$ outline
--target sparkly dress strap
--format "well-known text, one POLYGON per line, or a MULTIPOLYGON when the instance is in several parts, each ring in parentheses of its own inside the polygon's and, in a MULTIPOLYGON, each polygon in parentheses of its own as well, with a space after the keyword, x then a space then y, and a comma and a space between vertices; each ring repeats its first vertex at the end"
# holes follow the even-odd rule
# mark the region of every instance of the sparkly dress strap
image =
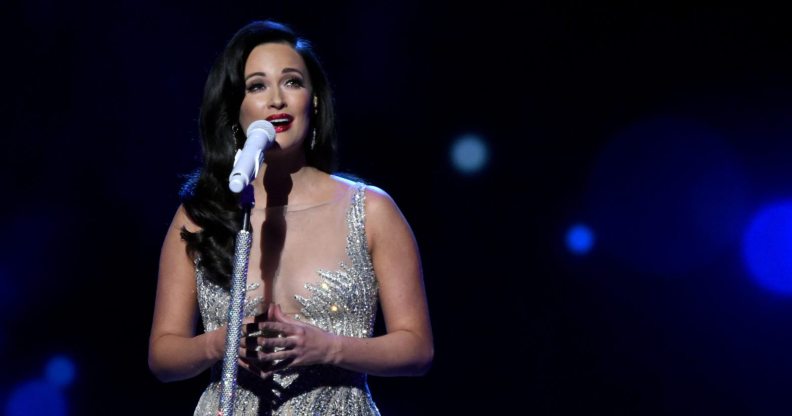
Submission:
POLYGON ((353 263, 353 267, 373 274, 373 267, 371 262, 365 228, 365 206, 366 188, 365 184, 357 183, 354 189, 350 208, 348 212, 349 231, 347 248, 349 256, 353 263))

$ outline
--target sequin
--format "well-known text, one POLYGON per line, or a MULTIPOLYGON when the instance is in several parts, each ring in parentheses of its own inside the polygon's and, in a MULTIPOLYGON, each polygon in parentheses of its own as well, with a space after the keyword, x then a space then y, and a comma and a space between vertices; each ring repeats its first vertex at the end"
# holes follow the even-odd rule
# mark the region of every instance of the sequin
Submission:
MULTIPOLYGON (((317 270, 317 282, 304 284, 309 296, 293 296, 301 308, 296 318, 339 335, 354 337, 372 337, 378 297, 378 287, 365 235, 365 186, 356 183, 346 215, 347 230, 346 251, 349 262, 341 261, 336 270, 317 270)), ((294 367, 275 373, 270 380, 262 380, 246 371, 239 371, 233 415, 380 415, 372 399, 367 384, 366 375, 331 366, 294 367)), ((196 272, 199 306, 205 330, 212 331, 225 323, 229 299, 228 291, 204 278, 202 268, 197 263, 196 272)), ((220 374, 222 362, 212 367, 212 380, 199 401, 194 415, 216 416, 221 391, 220 374)), ((246 316, 253 316, 262 297, 246 298, 244 309, 246 316)), ((248 291, 255 290, 249 284, 248 291)))

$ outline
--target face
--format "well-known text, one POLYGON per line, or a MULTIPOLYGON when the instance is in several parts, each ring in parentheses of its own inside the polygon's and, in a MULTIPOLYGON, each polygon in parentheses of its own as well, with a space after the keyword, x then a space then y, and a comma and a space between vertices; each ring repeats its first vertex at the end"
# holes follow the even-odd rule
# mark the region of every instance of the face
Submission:
POLYGON ((257 46, 252 50, 246 62, 244 71, 245 83, 245 95, 240 108, 240 124, 244 132, 253 121, 265 119, 273 123, 276 130, 276 144, 284 152, 302 148, 302 144, 308 134, 312 109, 312 88, 307 69, 303 59, 288 43, 266 43, 257 46))

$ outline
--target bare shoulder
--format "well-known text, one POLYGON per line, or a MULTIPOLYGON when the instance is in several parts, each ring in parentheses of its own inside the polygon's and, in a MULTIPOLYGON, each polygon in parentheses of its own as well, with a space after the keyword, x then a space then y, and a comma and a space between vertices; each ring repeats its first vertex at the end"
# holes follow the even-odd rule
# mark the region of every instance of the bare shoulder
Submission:
POLYGON ((365 211, 366 215, 365 220, 366 231, 369 242, 369 246, 373 251, 384 242, 402 244, 406 244, 412 240, 412 232, 408 223, 395 201, 387 192, 380 188, 375 186, 367 186, 365 192, 365 211))
MULTIPOLYGON (((376 186, 364 184, 365 200, 365 224, 366 232, 370 247, 374 244, 379 235, 385 236, 390 234, 394 228, 404 228, 409 229, 405 219, 393 198, 384 190, 376 186)), ((361 183, 339 176, 333 175, 332 178, 336 182, 338 187, 346 193, 350 192, 359 187, 361 183)))
POLYGON ((402 217, 396 203, 390 195, 381 188, 374 186, 366 186, 366 213, 374 219, 384 218, 383 217, 392 219, 395 216, 402 217))
MULTIPOLYGON (((373 185, 363 184, 365 188, 365 208, 367 219, 367 224, 371 220, 377 220, 382 217, 392 217, 394 215, 401 216, 396 204, 389 194, 382 189, 373 185)), ((362 184, 340 176, 333 175, 332 178, 342 192, 348 193, 358 188, 362 184)))

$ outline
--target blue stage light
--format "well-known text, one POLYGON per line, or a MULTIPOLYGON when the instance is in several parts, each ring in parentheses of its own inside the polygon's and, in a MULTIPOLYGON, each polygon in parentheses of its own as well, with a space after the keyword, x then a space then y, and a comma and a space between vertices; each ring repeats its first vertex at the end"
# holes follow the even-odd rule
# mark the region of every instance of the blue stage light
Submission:
POLYGON ((21 384, 11 392, 10 396, 5 408, 5 416, 28 416, 32 415, 41 416, 66 416, 66 402, 62 392, 58 386, 42 381, 37 380, 35 381, 29 381, 21 384))
POLYGON ((787 295, 792 295, 792 201, 788 201, 771 205, 763 209, 756 214, 748 227, 743 240, 743 250, 744 260, 751 275, 759 284, 769 290, 787 295))
POLYGON ((746 181, 739 159, 719 131, 693 120, 671 117, 656 117, 640 121, 617 134, 602 150, 593 167, 586 199, 586 215, 590 226, 598 231, 597 249, 638 271, 653 275, 670 277, 683 276, 708 265, 740 239, 747 221, 745 197, 746 181))
POLYGON ((594 244, 594 234, 588 226, 581 224, 576 224, 569 229, 566 235, 566 243, 569 250, 574 254, 583 255, 588 253, 592 248, 594 244))
POLYGON ((451 149, 451 159, 454 166, 459 172, 466 174, 473 174, 482 170, 486 165, 489 158, 489 154, 487 146, 483 139, 475 135, 465 135, 456 140, 451 149))
POLYGON ((68 386, 73 380, 75 376, 75 366, 69 358, 62 356, 54 357, 47 363, 45 373, 46 380, 50 383, 56 386, 63 387, 68 386))

